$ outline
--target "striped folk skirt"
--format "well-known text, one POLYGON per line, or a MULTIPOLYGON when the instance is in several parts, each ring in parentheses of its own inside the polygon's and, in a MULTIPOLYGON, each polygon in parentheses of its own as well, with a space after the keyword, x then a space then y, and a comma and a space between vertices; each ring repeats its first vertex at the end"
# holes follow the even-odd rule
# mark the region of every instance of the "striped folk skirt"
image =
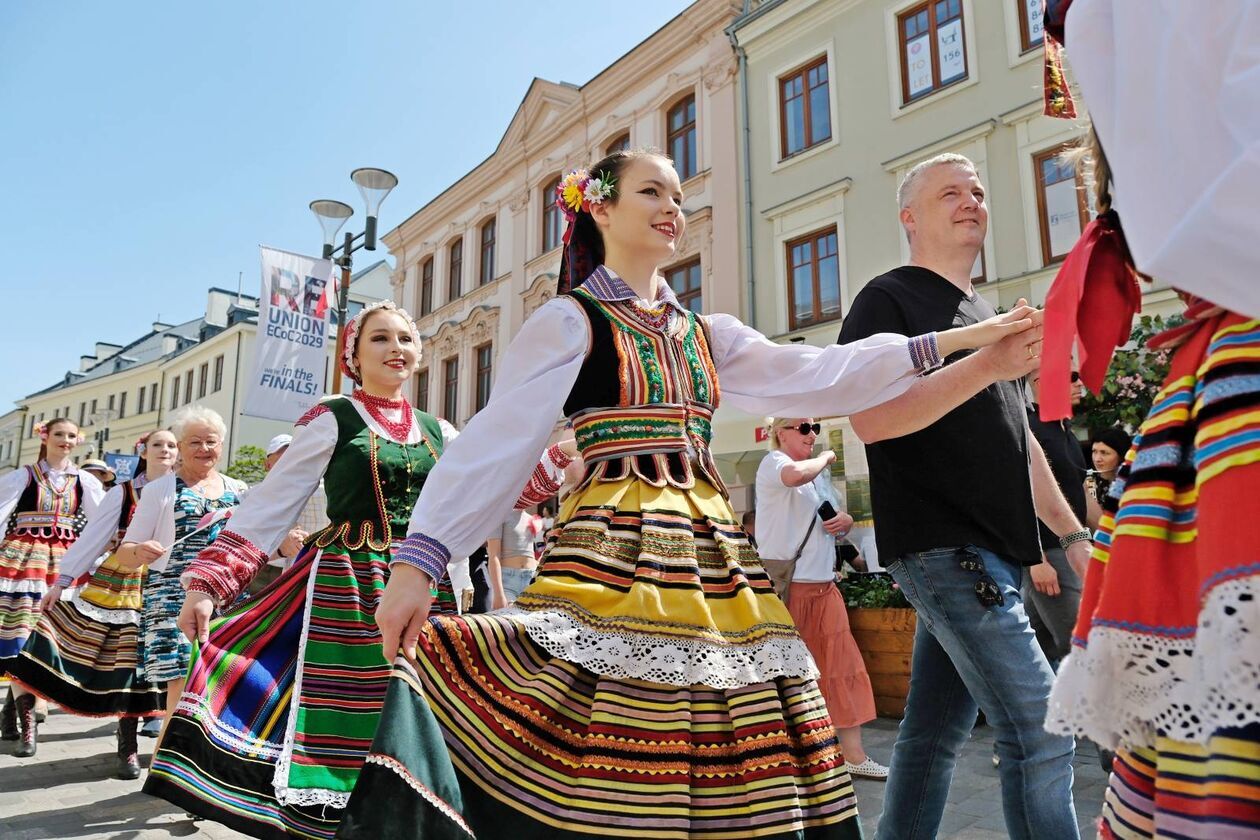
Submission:
POLYGON ((1111 487, 1088 572, 1071 652, 1061 665, 1052 696, 1046 728, 1089 737, 1107 748, 1120 748, 1103 823, 1113 837, 1260 838, 1260 613, 1260 321, 1220 312, 1202 317, 1172 359, 1170 373, 1111 487))
POLYGON ((694 489, 660 488, 631 478, 591 485, 566 500, 537 577, 510 609, 485 615, 432 618, 413 663, 399 661, 390 681, 380 726, 338 835, 349 838, 409 836, 576 840, 595 837, 646 840, 860 837, 854 793, 825 704, 815 683, 815 665, 723 496, 700 479, 694 489))
POLYGON ((12 676, 27 688, 72 713, 84 716, 145 716, 162 711, 166 702, 163 685, 145 680, 139 649, 139 631, 143 570, 122 569, 111 557, 101 564, 79 591, 60 601, 39 617, 37 626, 10 669, 12 676))
POLYGON ((1158 739, 1156 749, 1121 750, 1115 757, 1112 774, 1104 802, 1100 836, 1106 840, 1144 840, 1151 837, 1202 838, 1216 840, 1256 840, 1260 832, 1260 724, 1243 729, 1223 730, 1205 745, 1158 739))
POLYGON ((36 529, 15 529, 0 545, 0 674, 4 673, 21 651, 39 619, 38 606, 44 595, 57 578, 60 560, 73 542, 73 538, 58 530, 40 528, 36 529))

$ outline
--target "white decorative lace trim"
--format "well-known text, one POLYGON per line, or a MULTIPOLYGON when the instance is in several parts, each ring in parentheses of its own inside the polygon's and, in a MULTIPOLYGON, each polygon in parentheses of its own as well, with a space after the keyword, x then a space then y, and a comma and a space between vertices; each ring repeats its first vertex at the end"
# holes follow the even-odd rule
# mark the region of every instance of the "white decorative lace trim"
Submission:
POLYGON ((719 689, 727 689, 767 682, 780 677, 818 678, 819 672, 803 640, 799 638, 772 638, 754 646, 721 645, 697 639, 682 640, 644 634, 603 632, 594 630, 568 615, 557 611, 526 611, 513 607, 495 613, 519 620, 533 641, 555 656, 603 676, 619 679, 634 679, 676 686, 703 685, 719 689))
POLYGON ((210 731, 213 736, 229 746, 238 753, 268 759, 276 759, 279 755, 279 749, 270 745, 253 735, 226 724, 213 713, 202 696, 185 692, 177 705, 176 711, 194 719, 210 731))
POLYGON ((130 624, 140 626, 140 611, 128 609, 112 609, 84 601, 80 598, 80 593, 76 592, 70 600, 72 607, 84 616, 105 624, 116 625, 126 625, 130 624))
POLYGON ((1211 590, 1202 604, 1194 637, 1176 638, 1111 627, 1092 627, 1086 649, 1075 647, 1062 664, 1051 695, 1045 728, 1054 733, 1084 735, 1107 749, 1115 749, 1117 745, 1154 747, 1156 734, 1187 742, 1205 743, 1217 730, 1260 722, 1260 590, 1260 578, 1252 576, 1222 583, 1211 590))
POLYGON ((432 791, 411 775, 401 763, 391 757, 375 754, 369 754, 365 760, 365 764, 376 764, 389 770, 399 777, 418 794, 459 826, 470 837, 474 837, 473 833, 460 814, 452 808, 432 791))

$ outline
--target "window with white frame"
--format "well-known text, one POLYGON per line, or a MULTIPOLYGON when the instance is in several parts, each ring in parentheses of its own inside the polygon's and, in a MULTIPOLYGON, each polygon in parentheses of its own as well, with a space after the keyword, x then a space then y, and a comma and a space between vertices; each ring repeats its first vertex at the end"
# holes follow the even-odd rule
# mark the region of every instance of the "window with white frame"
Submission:
POLYGON ((1022 53, 1026 53, 1043 45, 1044 37, 1044 0, 1014 0, 1017 5, 1020 27, 1020 47, 1022 53))
POLYGON ((789 328, 794 330, 841 318, 841 301, 837 228, 833 226, 787 242, 785 246, 786 250, 789 309, 789 328))
POLYGON ((780 157, 785 158, 831 139, 829 80, 827 59, 824 55, 778 78, 780 117, 780 157))
POLYGON ((1034 155, 1033 160, 1043 264, 1048 265, 1062 260, 1076 243, 1090 216, 1083 180, 1072 163, 1063 159, 1063 153, 1070 144, 1062 144, 1034 155))
POLYGON ((898 39, 902 77, 903 104, 908 104, 949 85, 964 80, 969 76, 965 43, 962 0, 933 0, 913 7, 897 15, 898 39))

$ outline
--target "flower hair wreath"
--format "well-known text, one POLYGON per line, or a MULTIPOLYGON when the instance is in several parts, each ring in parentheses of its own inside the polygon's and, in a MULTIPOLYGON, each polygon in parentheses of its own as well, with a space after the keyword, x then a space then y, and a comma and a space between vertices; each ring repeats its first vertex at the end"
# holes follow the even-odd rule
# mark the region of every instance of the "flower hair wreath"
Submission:
MULTIPOLYGON (((340 364, 344 374, 358 384, 362 384, 360 372, 354 358, 362 323, 374 312, 383 309, 401 315, 408 325, 417 348, 421 348, 421 339, 417 326, 407 311, 399 307, 391 300, 381 300, 367 306, 348 322, 343 337, 337 338, 340 345, 340 364)), ((417 363, 422 356, 422 351, 417 349, 417 363)))
POLYGON ((605 171, 593 177, 588 169, 574 169, 558 184, 556 203, 562 210, 570 223, 574 221, 579 211, 590 212, 592 205, 599 204, 616 196, 616 179, 605 171))

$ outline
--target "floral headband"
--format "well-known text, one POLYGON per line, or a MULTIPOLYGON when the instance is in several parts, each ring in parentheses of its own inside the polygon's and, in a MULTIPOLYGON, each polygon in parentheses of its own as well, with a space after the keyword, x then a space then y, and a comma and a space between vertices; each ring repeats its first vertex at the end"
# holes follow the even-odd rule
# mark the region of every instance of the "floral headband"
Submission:
POLYGON ((568 245, 573 225, 579 211, 590 213, 592 205, 599 204, 616 196, 616 178, 605 172, 601 172, 596 176, 592 176, 589 170, 584 168, 571 171, 557 186, 556 204, 562 209, 568 223, 563 238, 564 243, 568 245))
POLYGON ((339 339, 340 349, 340 365, 343 373, 357 383, 362 384, 361 375, 354 357, 362 324, 370 314, 383 309, 394 312, 402 316, 407 323, 416 345, 420 347, 420 337, 415 323, 407 311, 399 307, 391 300, 381 300, 367 306, 348 322, 343 334, 339 339))

